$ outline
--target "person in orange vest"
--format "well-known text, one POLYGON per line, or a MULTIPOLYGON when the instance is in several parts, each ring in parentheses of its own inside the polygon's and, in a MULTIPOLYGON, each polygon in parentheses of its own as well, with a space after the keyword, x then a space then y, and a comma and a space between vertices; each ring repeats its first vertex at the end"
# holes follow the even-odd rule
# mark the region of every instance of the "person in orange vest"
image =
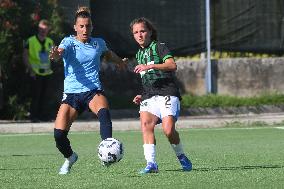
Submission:
POLYGON ((30 109, 30 118, 32 122, 38 122, 46 118, 42 117, 43 110, 44 94, 45 96, 47 86, 53 72, 51 68, 51 63, 49 57, 49 53, 51 49, 54 44, 53 40, 47 36, 50 29, 50 25, 48 21, 43 19, 39 21, 38 28, 38 33, 28 38, 24 45, 23 57, 25 66, 26 66, 26 71, 29 75, 31 80, 32 93, 31 97, 32 99, 30 109))

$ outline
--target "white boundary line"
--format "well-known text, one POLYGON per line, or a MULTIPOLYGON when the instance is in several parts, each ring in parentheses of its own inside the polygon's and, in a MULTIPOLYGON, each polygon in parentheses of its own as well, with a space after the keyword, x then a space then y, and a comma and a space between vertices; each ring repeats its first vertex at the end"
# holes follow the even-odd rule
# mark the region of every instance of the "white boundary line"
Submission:
MULTIPOLYGON (((269 129, 280 129, 284 130, 284 126, 280 127, 244 127, 236 128, 238 127, 232 128, 229 127, 219 128, 181 128, 176 130, 181 131, 187 131, 191 132, 188 130, 201 131, 210 131, 214 130, 215 131, 234 130, 250 130, 269 129)), ((30 136, 52 136, 53 138, 53 132, 51 133, 28 133, 10 134, 1 134, 0 132, 0 137, 5 137, 30 136)), ((70 131, 70 134, 73 135, 81 135, 93 133, 97 132, 99 131, 82 131, 84 132, 78 131, 70 131)), ((126 132, 142 132, 139 130, 127 130, 126 132)), ((126 131, 114 131, 117 132, 124 132, 126 131)), ((160 130, 162 129, 158 129, 156 130, 160 130)))

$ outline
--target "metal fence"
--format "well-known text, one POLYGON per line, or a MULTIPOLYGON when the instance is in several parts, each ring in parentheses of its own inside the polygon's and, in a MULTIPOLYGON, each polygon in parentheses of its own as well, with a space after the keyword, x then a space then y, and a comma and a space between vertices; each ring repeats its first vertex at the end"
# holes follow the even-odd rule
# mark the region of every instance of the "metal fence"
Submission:
MULTIPOLYGON (((133 0, 110 0, 98 1, 94 0, 90 2, 94 25, 94 34, 105 38, 113 50, 124 56, 134 55, 137 48, 132 38, 129 28, 129 23, 135 18, 143 16, 149 18, 157 27, 159 36, 159 40, 166 42, 175 55, 190 55, 206 51, 206 42, 205 1, 201 0, 181 0, 177 1, 173 0, 145 0, 141 1, 133 0)), ((211 0, 210 4, 211 8, 211 46, 213 50, 224 51, 253 52, 268 53, 283 53, 284 37, 284 0, 211 0)))

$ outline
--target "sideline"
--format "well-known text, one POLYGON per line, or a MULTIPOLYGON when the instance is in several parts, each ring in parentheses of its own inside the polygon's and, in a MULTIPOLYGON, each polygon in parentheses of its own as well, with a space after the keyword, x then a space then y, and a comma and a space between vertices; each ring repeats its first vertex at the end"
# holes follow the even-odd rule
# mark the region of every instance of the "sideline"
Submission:
MULTIPOLYGON (((220 115, 216 116, 212 115, 206 116, 192 116, 180 117, 176 125, 177 129, 184 128, 216 128, 225 127, 231 124, 237 123, 249 125, 248 127, 253 124, 257 124, 266 126, 280 126, 284 125, 284 112, 279 113, 274 113, 252 114, 224 115, 220 115)), ((23 122, 12 122, 0 121, 0 133, 49 133, 53 132, 54 123, 52 122, 37 123, 23 122)), ((140 121, 137 119, 113 119, 113 131, 140 130, 140 121)), ((91 120, 89 121, 75 121, 71 127, 71 131, 82 131, 80 132, 89 131, 99 131, 99 122, 96 120, 91 120)), ((160 129, 162 125, 159 125, 155 128, 160 129)))
MULTIPOLYGON (((270 129, 284 129, 284 125, 283 127, 266 127, 258 126, 260 127, 254 126, 256 127, 234 127, 212 128, 192 128, 189 130, 198 131, 217 131, 234 130, 253 130, 270 129)), ((0 133, 0 138, 5 137, 10 137, 27 136, 52 136, 53 138, 53 133, 18 133, 10 134, 0 133)), ((82 131, 84 132, 78 131, 74 131, 69 134, 74 135, 82 135, 89 134, 92 132, 96 132, 94 131, 82 131)), ((129 132, 139 132, 141 131, 133 130, 129 132)), ((184 131, 186 129, 180 129, 180 131, 184 131)))

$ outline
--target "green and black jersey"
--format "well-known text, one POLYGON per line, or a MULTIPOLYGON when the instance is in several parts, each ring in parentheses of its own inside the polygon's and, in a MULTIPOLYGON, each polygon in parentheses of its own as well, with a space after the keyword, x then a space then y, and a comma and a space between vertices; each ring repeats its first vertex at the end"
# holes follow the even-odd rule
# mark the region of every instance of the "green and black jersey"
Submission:
MULTIPOLYGON (((167 95, 179 97, 181 99, 178 87, 176 83, 175 76, 173 71, 164 71, 151 69, 146 71, 140 72, 142 80, 142 87, 143 85, 142 94, 142 100, 146 99, 156 95, 167 96, 167 95)), ((152 41, 149 46, 144 48, 140 48, 136 54, 136 58, 139 64, 143 64, 147 65, 152 64, 163 64, 167 58, 173 58, 169 50, 164 43, 161 43, 156 41, 152 41)))

